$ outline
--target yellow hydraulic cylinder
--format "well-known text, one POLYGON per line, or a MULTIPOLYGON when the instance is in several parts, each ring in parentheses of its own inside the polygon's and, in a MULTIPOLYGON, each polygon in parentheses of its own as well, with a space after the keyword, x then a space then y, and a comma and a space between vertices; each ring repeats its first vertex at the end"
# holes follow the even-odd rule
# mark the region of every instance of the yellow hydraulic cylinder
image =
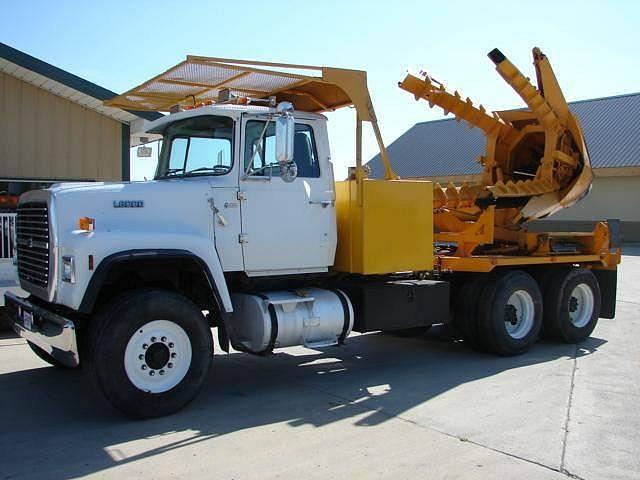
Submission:
POLYGON ((516 92, 524 101, 538 120, 540 124, 549 129, 558 127, 558 118, 551 107, 539 92, 529 81, 497 48, 488 53, 488 57, 495 63, 497 71, 502 77, 516 92))

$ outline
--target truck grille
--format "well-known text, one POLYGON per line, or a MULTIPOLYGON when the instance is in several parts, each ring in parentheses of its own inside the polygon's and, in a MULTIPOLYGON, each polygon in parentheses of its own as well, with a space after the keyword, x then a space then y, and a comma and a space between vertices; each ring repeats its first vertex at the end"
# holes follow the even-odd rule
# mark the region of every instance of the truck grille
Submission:
POLYGON ((20 204, 17 209, 16 228, 17 265, 20 279, 42 288, 48 288, 50 267, 49 256, 50 237, 48 209, 45 201, 20 204))

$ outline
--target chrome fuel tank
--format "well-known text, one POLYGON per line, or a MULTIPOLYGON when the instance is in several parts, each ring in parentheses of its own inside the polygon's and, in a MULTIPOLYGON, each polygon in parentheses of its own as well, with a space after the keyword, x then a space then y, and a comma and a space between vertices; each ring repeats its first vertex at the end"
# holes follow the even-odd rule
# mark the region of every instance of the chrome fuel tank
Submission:
POLYGON ((354 313, 350 300, 344 292, 337 290, 327 290, 316 288, 310 288, 294 291, 279 291, 250 294, 239 293, 232 295, 234 312, 228 326, 230 338, 234 348, 252 353, 263 354, 271 352, 275 348, 302 345, 309 347, 320 347, 342 343, 353 327, 354 313))

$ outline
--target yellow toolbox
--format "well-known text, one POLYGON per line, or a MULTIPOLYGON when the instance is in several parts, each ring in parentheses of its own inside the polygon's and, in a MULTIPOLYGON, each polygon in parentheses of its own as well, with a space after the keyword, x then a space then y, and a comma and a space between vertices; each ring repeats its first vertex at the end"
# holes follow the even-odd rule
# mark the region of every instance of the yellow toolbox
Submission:
POLYGON ((358 186, 355 180, 336 182, 336 205, 338 240, 334 269, 339 271, 362 274, 380 274, 404 271, 423 271, 432 269, 434 260, 433 247, 433 182, 417 180, 385 180, 363 179, 362 191, 362 200, 358 200, 358 186))

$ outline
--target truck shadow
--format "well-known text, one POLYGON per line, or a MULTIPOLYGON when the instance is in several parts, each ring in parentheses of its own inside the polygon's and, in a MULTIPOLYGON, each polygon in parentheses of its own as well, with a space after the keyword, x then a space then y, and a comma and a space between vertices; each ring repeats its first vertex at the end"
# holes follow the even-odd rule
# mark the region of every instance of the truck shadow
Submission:
MULTIPOLYGON (((371 427, 408 412, 418 406, 426 410, 427 421, 438 422, 438 408, 428 408, 443 393, 467 383, 495 376, 507 371, 558 360, 572 362, 575 357, 594 353, 606 341, 591 337, 578 346, 541 342, 525 355, 509 358, 500 358, 472 351, 450 337, 445 329, 435 327, 426 335, 415 338, 403 338, 380 334, 370 334, 351 337, 345 346, 314 350, 294 348, 263 358, 236 353, 216 355, 209 380, 196 400, 184 410, 170 417, 141 421, 128 420, 112 409, 91 387, 82 372, 43 367, 0 375, 0 463, 4 478, 71 478, 105 470, 116 466, 158 455, 253 427, 284 423, 292 427, 310 426, 318 429, 341 421, 361 427, 371 427)), ((210 454, 214 463, 217 449, 212 444, 210 454)))

